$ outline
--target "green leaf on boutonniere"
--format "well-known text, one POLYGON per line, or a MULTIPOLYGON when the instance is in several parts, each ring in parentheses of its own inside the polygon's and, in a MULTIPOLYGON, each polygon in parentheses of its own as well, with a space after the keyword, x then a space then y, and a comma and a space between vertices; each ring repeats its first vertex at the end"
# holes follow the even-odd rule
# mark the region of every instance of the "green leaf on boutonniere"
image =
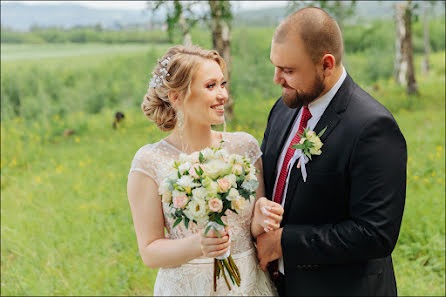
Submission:
POLYGON ((327 128, 327 126, 317 135, 319 138, 323 135, 327 128))

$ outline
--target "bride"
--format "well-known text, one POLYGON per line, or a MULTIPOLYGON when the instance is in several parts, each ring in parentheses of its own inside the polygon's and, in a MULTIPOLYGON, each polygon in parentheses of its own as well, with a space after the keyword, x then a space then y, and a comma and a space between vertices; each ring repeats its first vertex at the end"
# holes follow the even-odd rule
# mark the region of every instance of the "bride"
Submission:
POLYGON ((176 46, 169 49, 155 67, 148 91, 143 100, 142 108, 147 117, 156 123, 162 131, 173 131, 167 137, 154 144, 146 144, 138 150, 133 160, 128 178, 127 190, 140 254, 145 265, 152 268, 160 268, 157 277, 154 288, 154 295, 278 295, 268 274, 259 268, 253 240, 262 233, 279 228, 283 210, 281 206, 264 198, 261 153, 257 140, 249 134, 242 132, 229 133, 213 131, 210 126, 224 123, 224 105, 228 98, 223 72, 225 63, 216 51, 205 50, 197 46, 176 46), (172 160, 178 160, 181 153, 188 154, 209 147, 217 147, 221 145, 229 153, 247 156, 259 171, 257 175, 259 182, 256 199, 251 200, 249 206, 237 215, 229 211, 225 217, 228 227, 217 236, 213 230, 205 235, 202 227, 192 223, 187 230, 182 223, 173 228, 174 219, 169 215, 170 211, 168 204, 161 201, 158 188, 163 178, 169 174, 169 165, 172 160), (222 276, 217 282, 217 292, 213 288, 213 258, 225 254, 228 249, 240 271, 241 279, 240 288, 231 284, 231 291, 226 285, 222 276))

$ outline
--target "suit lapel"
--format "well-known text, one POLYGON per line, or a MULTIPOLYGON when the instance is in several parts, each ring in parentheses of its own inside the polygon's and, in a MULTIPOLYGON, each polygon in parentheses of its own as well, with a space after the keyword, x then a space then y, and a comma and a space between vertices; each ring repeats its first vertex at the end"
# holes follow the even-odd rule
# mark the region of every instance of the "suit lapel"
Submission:
POLYGON ((280 123, 275 124, 270 134, 275 136, 272 140, 272 150, 274 158, 271 162, 270 168, 273 168, 273 172, 267 175, 271 178, 270 179, 269 184, 274 185, 276 177, 277 167, 278 158, 280 157, 285 142, 288 137, 291 130, 294 122, 299 112, 301 107, 293 109, 286 107, 283 102, 284 110, 283 110, 279 119, 280 123))
MULTIPOLYGON (((346 110, 354 85, 354 83, 348 73, 343 83, 335 95, 319 120, 314 130, 317 134, 326 127, 328 128, 320 138, 323 143, 340 121, 342 112, 346 110)), ((290 178, 284 208, 284 218, 283 222, 285 222, 286 216, 288 214, 287 209, 290 207, 292 199, 296 196, 297 183, 301 180, 301 170, 296 170, 294 176, 292 172, 296 168, 293 168, 290 173, 290 178)), ((311 161, 305 166, 311 166, 311 161)))

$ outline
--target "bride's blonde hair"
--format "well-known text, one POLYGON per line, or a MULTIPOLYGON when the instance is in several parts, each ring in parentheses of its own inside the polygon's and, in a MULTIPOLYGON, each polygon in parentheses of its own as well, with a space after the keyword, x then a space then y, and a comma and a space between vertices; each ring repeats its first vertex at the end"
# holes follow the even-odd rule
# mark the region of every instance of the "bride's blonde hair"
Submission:
POLYGON ((190 89, 193 75, 202 61, 202 59, 208 59, 213 60, 218 63, 223 72, 226 65, 222 57, 214 50, 207 50, 195 45, 189 46, 176 46, 169 48, 164 56, 156 64, 152 73, 156 77, 161 77, 161 81, 159 84, 150 86, 144 97, 141 107, 145 115, 151 120, 163 131, 168 131, 173 129, 177 122, 177 114, 174 108, 172 107, 168 98, 168 91, 173 90, 179 93, 180 98, 187 99, 190 94, 190 89), (167 65, 162 64, 166 61, 167 65), (166 75, 166 69, 168 74, 166 75))

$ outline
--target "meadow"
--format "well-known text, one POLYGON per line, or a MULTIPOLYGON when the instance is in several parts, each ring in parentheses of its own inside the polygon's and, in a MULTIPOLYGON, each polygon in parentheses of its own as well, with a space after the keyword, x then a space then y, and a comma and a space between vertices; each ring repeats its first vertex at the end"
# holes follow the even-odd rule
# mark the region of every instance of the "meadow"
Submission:
MULTIPOLYGON (((167 135, 145 118, 139 107, 150 78, 149 74, 156 60, 169 45, 148 45, 135 49, 133 45, 121 44, 113 53, 109 45, 84 45, 96 49, 81 56, 76 55, 83 46, 72 52, 71 45, 43 45, 39 48, 24 44, 19 49, 13 45, 4 52, 2 44, 1 87, 2 108, 1 129, 1 295, 151 295, 157 270, 144 267, 139 255, 126 192, 127 175, 133 155, 143 144, 156 142, 167 135), (116 131, 112 129, 113 116, 117 109, 125 113, 125 121, 116 131), (74 130, 74 134, 68 137, 62 135, 66 128, 74 130), (39 53, 53 53, 43 58, 39 53)), ((395 85, 388 72, 381 72, 380 64, 372 65, 380 58, 359 52, 345 53, 346 68, 357 82, 392 111, 406 139, 408 146, 408 175, 406 205, 399 240, 393 254, 399 296, 445 295, 445 50, 431 54, 432 71, 426 75, 419 72, 421 56, 416 56, 417 79, 420 96, 407 96, 403 87, 395 85)), ((227 124, 227 131, 248 131, 261 142, 269 110, 280 94, 280 88, 272 84, 273 68, 269 61, 269 40, 272 30, 246 29, 234 32, 231 90, 235 103, 235 120, 227 124)), ((196 35, 199 44, 209 47, 209 40, 196 35)), ((384 62, 391 59, 382 54, 384 62)))

